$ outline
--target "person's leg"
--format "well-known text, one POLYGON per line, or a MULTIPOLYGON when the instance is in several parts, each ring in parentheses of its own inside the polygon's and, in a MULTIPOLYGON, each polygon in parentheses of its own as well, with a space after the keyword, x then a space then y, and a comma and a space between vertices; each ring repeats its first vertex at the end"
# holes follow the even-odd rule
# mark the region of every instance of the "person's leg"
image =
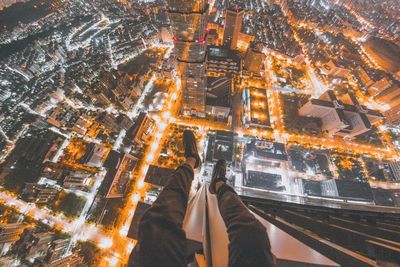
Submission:
POLYGON ((177 168, 173 175, 169 179, 166 185, 161 193, 150 209, 143 215, 139 227, 139 233, 137 253, 137 261, 139 266, 148 267, 182 267, 187 265, 185 251, 185 244, 186 238, 185 233, 182 228, 184 216, 186 212, 190 187, 194 177, 194 173, 193 169, 198 167, 200 163, 193 133, 184 133, 184 142, 186 161, 184 164, 177 168))
POLYGON ((246 207, 241 200, 232 187, 224 183, 217 190, 217 195, 219 210, 227 228, 229 242, 229 267, 238 267, 242 266, 255 267, 274 266, 268 235, 265 228, 246 207))
POLYGON ((257 267, 274 266, 274 262, 268 235, 265 228, 246 207, 241 200, 232 187, 226 184, 225 171, 225 162, 218 162, 213 173, 213 180, 210 186, 210 192, 217 195, 219 210, 227 228, 229 243, 229 267, 239 267, 243 266, 250 267, 257 267))
POLYGON ((186 236, 182 228, 183 219, 186 211, 190 186, 194 176, 192 167, 187 164, 184 164, 177 168, 175 172, 170 178, 167 184, 157 199, 149 210, 142 217, 139 228, 139 238, 138 242, 139 248, 139 252, 138 259, 141 266, 179 266, 186 266, 185 245, 186 236))

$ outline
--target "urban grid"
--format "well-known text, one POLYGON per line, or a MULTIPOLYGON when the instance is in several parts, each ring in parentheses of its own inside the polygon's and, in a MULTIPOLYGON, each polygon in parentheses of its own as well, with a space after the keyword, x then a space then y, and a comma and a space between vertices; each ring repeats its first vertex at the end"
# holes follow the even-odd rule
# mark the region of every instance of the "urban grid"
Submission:
MULTIPOLYGON (((277 266, 400 266, 400 2, 396 0, 52 0, 0 0, 0 266, 100 266, 132 266, 128 259, 137 244, 140 219, 158 197, 169 177, 185 159, 181 140, 185 129, 195 133, 202 162, 192 185, 192 193, 210 182, 214 166, 218 160, 224 159, 228 165, 226 178, 250 210, 265 222, 277 266)), ((206 251, 197 251, 194 266, 208 266, 206 251)))

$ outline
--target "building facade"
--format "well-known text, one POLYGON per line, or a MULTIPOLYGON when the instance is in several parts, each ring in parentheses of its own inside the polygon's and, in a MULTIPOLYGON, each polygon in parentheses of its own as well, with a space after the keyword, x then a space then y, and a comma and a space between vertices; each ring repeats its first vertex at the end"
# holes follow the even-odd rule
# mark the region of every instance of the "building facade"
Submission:
POLYGON ((389 163, 389 166, 394 178, 396 181, 400 181, 400 163, 399 161, 396 161, 389 163))
POLYGON ((137 145, 143 146, 145 144, 150 140, 151 136, 153 130, 156 122, 145 113, 141 112, 135 122, 135 123, 129 131, 129 133, 132 139, 132 142, 137 145))
POLYGON ((215 77, 227 76, 231 77, 234 75, 239 75, 241 72, 241 61, 240 57, 237 52, 223 47, 209 46, 207 56, 207 75, 215 77))
POLYGON ((91 180, 91 175, 89 172, 81 171, 73 171, 66 175, 63 181, 63 187, 70 189, 87 190, 90 186, 91 180))
MULTIPOLYGON (((26 225, 22 223, 1 223, 0 226, 0 257, 4 256, 9 250, 10 246, 19 239, 21 234, 22 234, 26 227, 26 225)), ((0 264, 0 266, 4 266, 2 265, 0 264)))
POLYGON ((21 195, 24 200, 27 201, 36 203, 41 204, 45 204, 50 202, 55 199, 58 193, 58 189, 54 188, 50 186, 32 183, 26 183, 21 195))
POLYGON ((400 104, 398 104, 398 105, 386 111, 384 114, 386 118, 386 122, 390 124, 400 125, 400 104))
POLYGON ((224 32, 223 42, 225 46, 229 47, 232 49, 236 49, 238 44, 239 35, 241 28, 244 14, 244 10, 237 7, 233 7, 235 8, 231 8, 227 9, 225 13, 224 32))
POLYGON ((228 77, 209 77, 208 80, 207 92, 206 105, 206 110, 207 116, 217 120, 227 121, 230 115, 231 111, 231 107, 232 99, 231 95, 232 89, 232 79, 228 77))
POLYGON ((183 89, 183 115, 190 116, 205 117, 206 80, 205 60, 207 47, 206 44, 207 9, 208 9, 207 1, 203 0, 186 0, 182 1, 174 0, 168 0, 169 16, 170 17, 176 56, 177 60, 178 75, 180 75, 181 81, 181 85, 183 89))

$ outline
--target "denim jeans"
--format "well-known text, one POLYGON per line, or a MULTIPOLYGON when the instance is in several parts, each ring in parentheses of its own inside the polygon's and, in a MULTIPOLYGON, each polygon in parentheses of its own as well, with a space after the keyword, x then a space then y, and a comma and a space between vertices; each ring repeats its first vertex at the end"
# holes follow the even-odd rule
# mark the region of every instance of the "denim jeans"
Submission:
MULTIPOLYGON (((195 174, 189 165, 184 164, 177 168, 174 174, 170 177, 161 193, 150 209, 143 215, 139 227, 139 238, 137 246, 131 256, 129 266, 152 267, 185 267, 188 263, 185 232, 182 228, 188 201, 190 186, 195 174)), ((229 243, 229 267, 256 267, 273 266, 272 256, 268 236, 265 228, 249 211, 232 188, 228 185, 223 185, 218 192, 217 197, 220 212, 227 228, 229 243)))

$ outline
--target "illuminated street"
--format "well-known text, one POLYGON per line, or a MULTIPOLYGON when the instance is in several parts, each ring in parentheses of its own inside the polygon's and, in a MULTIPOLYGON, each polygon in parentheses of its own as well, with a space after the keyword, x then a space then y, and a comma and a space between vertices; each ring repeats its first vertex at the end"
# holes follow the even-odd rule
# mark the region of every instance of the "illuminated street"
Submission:
POLYGON ((137 243, 138 217, 143 215, 143 207, 150 207, 165 185, 165 173, 170 173, 185 160, 181 142, 184 129, 194 131, 202 161, 191 188, 192 196, 201 185, 210 181, 215 163, 222 158, 227 162, 228 170, 226 177, 248 208, 279 228, 283 231, 290 235, 303 228, 305 233, 293 237, 306 244, 321 244, 312 250, 334 260, 330 254, 333 250, 343 263, 373 267, 378 262, 392 262, 400 246, 389 233, 397 221, 389 221, 400 212, 400 76, 398 3, 377 1, 289 0, 274 1, 254 0, 216 0, 192 2, 188 1, 137 1, 22 0, 0 3, 0 217, 0 231, 15 228, 8 239, 0 235, 0 266, 79 266, 120 267, 129 266, 128 260, 137 243), (337 226, 343 236, 349 228, 353 239, 368 244, 360 248, 348 240, 337 240, 328 232, 337 226), (352 213, 359 217, 360 230, 351 227, 352 213), (383 214, 380 218, 361 217, 368 213, 383 214), (315 224, 330 230, 311 229, 315 224), (33 243, 28 250, 23 243, 33 243), (304 214, 298 213, 304 207, 304 214))

